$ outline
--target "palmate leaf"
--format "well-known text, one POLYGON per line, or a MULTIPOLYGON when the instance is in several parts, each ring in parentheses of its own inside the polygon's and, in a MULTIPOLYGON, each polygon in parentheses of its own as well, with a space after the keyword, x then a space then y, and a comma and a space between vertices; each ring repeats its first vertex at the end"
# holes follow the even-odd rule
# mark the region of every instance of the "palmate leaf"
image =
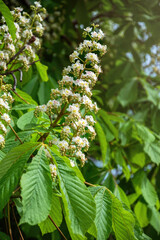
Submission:
POLYGON ((122 204, 112 193, 112 226, 115 233, 116 239, 117 240, 133 240, 135 239, 133 229, 134 231, 135 220, 132 214, 128 211, 124 209, 122 204))
POLYGON ((2 209, 5 205, 9 199, 17 184, 24 168, 25 164, 29 158, 32 153, 33 153, 35 149, 39 147, 40 143, 36 143, 32 142, 33 143, 25 143, 19 146, 14 148, 7 154, 5 156, 1 161, 0 164, 0 209, 2 209))
MULTIPOLYGON (((50 216, 56 224, 59 227, 62 221, 62 209, 59 197, 57 197, 57 196, 53 194, 52 197, 52 201, 51 210, 49 214, 50 216)), ((49 218, 48 216, 47 219, 39 224, 40 230, 41 228, 42 235, 48 233, 52 232, 57 229, 56 228, 53 224, 49 218)))
POLYGON ((69 167, 63 159, 63 157, 61 157, 52 152, 51 153, 52 155, 55 163, 57 167, 58 179, 59 177, 60 190, 62 194, 62 198, 64 206, 65 217, 66 221, 72 240, 78 240, 86 239, 85 234, 86 232, 93 222, 95 217, 95 204, 92 195, 82 181, 77 177, 76 173, 72 167, 69 167))
MULTIPOLYGON (((113 193, 108 189, 105 187, 96 186, 98 187, 95 187, 89 188, 91 192, 95 199, 96 205, 96 213, 95 224, 97 231, 97 240, 107 240, 111 231, 111 227, 113 227, 113 231, 115 232, 116 240, 129 240, 136 239, 134 235, 134 231, 135 221, 134 217, 130 211, 130 210, 125 209, 121 201, 115 197, 113 193)), ((92 235, 96 237, 95 232, 94 225, 92 225, 88 232, 92 235)))
POLYGON ((106 189, 107 188, 101 188, 97 193, 95 196, 96 208, 96 212, 95 225, 97 229, 97 240, 105 240, 108 238, 112 228, 112 199, 109 193, 106 189))
POLYGON ((107 143, 105 134, 99 122, 96 122, 95 127, 99 140, 100 144, 101 152, 102 156, 102 160, 105 165, 106 158, 107 148, 107 143))
POLYGON ((13 18, 12 14, 11 14, 9 9, 2 0, 0 0, 0 11, 4 17, 6 22, 9 29, 9 31, 11 35, 13 40, 15 40, 16 36, 16 27, 15 27, 13 18))
POLYGON ((48 160, 45 154, 44 147, 43 145, 39 150, 36 156, 34 157, 27 170, 27 172, 22 175, 21 183, 22 191, 21 195, 22 195, 23 214, 20 223, 28 223, 31 225, 35 225, 45 220, 50 212, 51 208, 52 194, 52 181, 50 173, 48 160))
POLYGON ((158 196, 156 191, 154 187, 151 183, 147 177, 145 172, 144 171, 140 171, 136 173, 135 176, 132 181, 133 181, 134 189, 135 187, 136 192, 141 193, 142 193, 143 196, 145 200, 150 206, 154 206, 156 203, 158 199, 158 196))

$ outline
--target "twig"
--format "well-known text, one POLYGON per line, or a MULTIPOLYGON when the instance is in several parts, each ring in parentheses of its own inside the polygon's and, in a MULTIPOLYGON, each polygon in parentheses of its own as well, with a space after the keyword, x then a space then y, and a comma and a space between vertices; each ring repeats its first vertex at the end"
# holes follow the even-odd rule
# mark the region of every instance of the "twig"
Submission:
POLYGON ((21 237, 21 240, 24 240, 22 233, 18 225, 18 224, 15 214, 14 210, 14 206, 12 204, 12 210, 13 216, 15 220, 16 225, 18 229, 19 233, 21 237))
POLYGON ((15 93, 14 89, 11 90, 21 99, 26 103, 29 104, 31 103, 28 102, 24 99, 16 92, 15 93))
POLYGON ((7 223, 7 219, 5 211, 5 207, 3 210, 4 217, 5 219, 5 223, 7 235, 8 235, 8 228, 7 223))
POLYGON ((12 231, 11 227, 10 214, 10 206, 8 201, 8 220, 9 232, 11 240, 13 240, 12 231))
MULTIPOLYGON (((24 67, 22 66, 18 68, 11 71, 9 71, 4 73, 0 73, 0 75, 3 75, 1 76, 5 75, 9 75, 15 72, 19 71, 24 67)), ((28 64, 28 65, 32 65, 37 62, 41 60, 39 59, 34 61, 33 62, 28 64)))
POLYGON ((20 142, 22 145, 23 143, 21 139, 20 139, 18 135, 9 123, 9 126, 17 138, 20 142))
POLYGON ((14 194, 19 190, 20 190, 21 187, 19 186, 14 192, 13 190, 13 194, 14 194))
MULTIPOLYGON (((13 61, 20 53, 22 53, 26 46, 25 44, 17 53, 13 56, 7 64, 7 65, 13 61)), ((29 45, 33 43, 36 39, 35 35, 34 37, 33 35, 30 40, 29 40, 27 44, 29 45)))
POLYGON ((48 216, 49 218, 54 225, 60 233, 65 240, 67 240, 67 239, 64 235, 60 229, 53 220, 49 214, 48 216))
POLYGON ((87 185, 94 187, 96 187, 96 185, 94 185, 85 181, 84 183, 87 185))
POLYGON ((12 73, 11 74, 14 80, 13 90, 15 91, 16 89, 17 84, 17 80, 16 76, 12 73))
POLYGON ((23 73, 21 69, 19 67, 18 70, 20 74, 20 82, 22 82, 23 78, 23 73))

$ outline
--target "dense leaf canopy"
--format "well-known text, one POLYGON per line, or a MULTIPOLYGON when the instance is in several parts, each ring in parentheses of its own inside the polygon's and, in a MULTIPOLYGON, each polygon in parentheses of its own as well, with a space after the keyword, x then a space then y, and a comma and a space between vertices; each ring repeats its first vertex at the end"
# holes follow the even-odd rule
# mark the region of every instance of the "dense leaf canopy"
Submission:
MULTIPOLYGON (((11 131, 7 134, 6 147, 0 151, 0 239, 9 239, 6 234, 4 217, 2 209, 6 204, 19 182, 19 177, 23 175, 20 181, 22 201, 18 198, 14 202, 17 208, 16 212, 21 218, 21 228, 26 240, 33 239, 42 240, 40 239, 56 240, 63 239, 56 228, 47 216, 50 216, 68 239, 79 240, 91 239, 106 240, 139 240, 160 239, 160 204, 159 197, 160 171, 159 167, 160 161, 160 48, 160 0, 91 0, 53 0, 41 0, 42 5, 46 8, 48 13, 45 20, 46 28, 42 42, 42 47, 38 54, 40 61, 31 67, 28 72, 23 71, 23 82, 18 82, 17 92, 27 103, 15 96, 15 102, 12 109, 12 114, 16 131, 21 139, 25 142, 31 142, 19 145, 11 131), (38 143, 37 131, 42 135, 49 123, 49 119, 43 115, 38 121, 34 114, 34 110, 38 104, 46 104, 50 97, 51 88, 56 88, 62 76, 62 71, 69 63, 69 56, 82 40, 82 30, 92 23, 99 24, 105 35, 103 43, 107 45, 107 53, 102 59, 102 67, 103 71, 100 75, 99 80, 93 90, 93 99, 98 103, 99 111, 94 117, 97 121, 95 127, 97 134, 87 153, 87 161, 84 166, 71 168, 67 158, 60 156, 56 149, 49 148, 52 159, 58 170, 58 176, 59 190, 53 183, 51 188, 51 179, 43 144, 38 143), (30 162, 26 163, 34 151, 39 153, 30 162)), ((35 1, 15 1, 7 0, 3 2, 10 8, 21 5, 27 12, 29 4, 35 1)), ((14 30, 7 10, 0 4, 0 10, 8 22, 10 33, 14 37, 14 30)), ((16 228, 14 216, 10 216, 14 223, 10 223, 16 228)), ((19 236, 18 230, 15 234, 15 240, 19 236)))

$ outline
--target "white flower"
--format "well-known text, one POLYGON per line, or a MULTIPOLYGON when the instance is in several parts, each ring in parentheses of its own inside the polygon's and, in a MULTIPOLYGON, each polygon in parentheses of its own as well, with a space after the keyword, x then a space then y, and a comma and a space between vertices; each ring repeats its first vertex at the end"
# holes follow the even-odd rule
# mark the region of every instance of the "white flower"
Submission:
POLYGON ((90 79, 96 81, 97 79, 97 78, 96 74, 91 71, 86 71, 84 75, 84 72, 81 77, 85 79, 90 79))
POLYGON ((64 96, 68 97, 68 96, 72 95, 72 91, 68 89, 64 89, 60 91, 61 95, 64 96))
MULTIPOLYGON (((32 31, 28 29, 26 29, 26 30, 22 32, 22 37, 26 38, 30 38, 32 35, 32 31)), ((26 47, 27 49, 28 44, 26 47)))
POLYGON ((70 165, 73 167, 75 167, 75 161, 71 160, 70 161, 70 165))
POLYGON ((3 136, 3 135, 0 134, 0 145, 2 145, 3 144, 5 140, 3 136))
POLYGON ((76 123, 77 126, 81 126, 85 127, 89 124, 88 123, 85 119, 81 118, 82 119, 79 119, 76 123))
POLYGON ((83 154, 80 150, 76 152, 76 155, 79 159, 80 157, 83 163, 86 159, 85 158, 85 154, 83 154))
POLYGON ((87 32, 88 32, 88 33, 92 31, 92 28, 90 27, 88 27, 83 30, 87 32))
POLYGON ((43 112, 46 112, 47 110, 47 106, 45 105, 40 105, 36 108, 39 110, 43 112))
POLYGON ((0 68, 3 68, 4 72, 7 68, 6 62, 0 61, 0 68))
POLYGON ((88 128, 89 132, 94 133, 95 131, 93 127, 92 126, 88 126, 88 128))
POLYGON ((79 113, 79 105, 77 104, 71 104, 73 105, 69 105, 69 108, 68 106, 67 111, 71 112, 77 114, 75 113, 79 113))
POLYGON ((101 73, 102 72, 101 67, 96 64, 92 67, 94 68, 96 72, 101 73))
POLYGON ((0 122, 0 128, 6 135, 7 131, 7 130, 4 124, 0 122))
POLYGON ((43 6, 39 3, 41 2, 35 1, 34 3, 37 8, 39 8, 43 6))
POLYGON ((25 24, 29 23, 29 19, 23 16, 20 16, 20 17, 19 21, 20 19, 20 24, 24 25, 25 24))
POLYGON ((55 100, 49 100, 47 104, 47 107, 52 107, 56 108, 60 107, 61 103, 59 101, 55 100))
POLYGON ((71 133, 71 128, 69 126, 65 126, 63 129, 63 132, 67 133, 67 134, 71 133))
POLYGON ((68 143, 67 141, 63 140, 61 141, 59 141, 58 146, 61 148, 68 149, 69 144, 68 143))
POLYGON ((4 52, 2 51, 0 51, 0 58, 3 59, 4 57, 4 52))
POLYGON ((95 31, 94 30, 91 34, 92 38, 98 38, 98 33, 95 31))
POLYGON ((82 140, 85 139, 78 136, 77 136, 72 138, 72 142, 73 142, 77 145, 82 148, 85 147, 85 142, 82 140))
POLYGON ((78 59, 79 53, 76 51, 75 51, 70 55, 70 59, 72 63, 75 59, 78 59))
POLYGON ((83 46, 84 48, 88 47, 92 47, 93 44, 92 41, 88 40, 84 40, 83 42, 83 46))
POLYGON ((75 64, 72 64, 72 66, 73 70, 77 71, 78 70, 79 71, 84 69, 83 63, 82 65, 78 60, 75 64))
POLYGON ((63 75, 70 73, 72 70, 71 66, 69 66, 63 69, 63 75))
POLYGON ((92 102, 90 98, 85 95, 82 97, 82 102, 84 105, 91 106, 92 104, 92 102))
POLYGON ((63 81, 67 83, 71 83, 69 82, 73 83, 74 80, 73 77, 72 77, 65 75, 64 77, 63 75, 62 81, 63 81))
POLYGON ((39 23, 36 27, 36 31, 39 33, 42 33, 44 29, 42 25, 42 24, 39 23))
POLYGON ((94 125, 95 122, 93 116, 90 115, 86 115, 85 118, 87 121, 88 122, 93 125, 94 125))
POLYGON ((98 37, 99 41, 101 39, 103 39, 104 35, 103 31, 100 29, 99 28, 98 37))
POLYGON ((78 79, 75 81, 75 85, 77 85, 81 87, 88 88, 89 86, 88 82, 84 81, 80 79, 78 79))
POLYGON ((4 113, 1 117, 1 120, 2 118, 5 122, 10 123, 11 120, 8 114, 4 113))
POLYGON ((57 170, 56 165, 52 164, 49 165, 50 171, 52 176, 56 176, 57 174, 57 170))
POLYGON ((8 110, 10 110, 10 108, 7 102, 5 102, 1 97, 0 100, 0 105, 7 109, 8 110))
POLYGON ((59 143, 59 139, 58 138, 54 138, 52 141, 53 146, 54 145, 57 145, 57 147, 59 143))
POLYGON ((87 60, 92 61, 98 63, 99 61, 97 54, 93 53, 87 53, 85 57, 87 60))

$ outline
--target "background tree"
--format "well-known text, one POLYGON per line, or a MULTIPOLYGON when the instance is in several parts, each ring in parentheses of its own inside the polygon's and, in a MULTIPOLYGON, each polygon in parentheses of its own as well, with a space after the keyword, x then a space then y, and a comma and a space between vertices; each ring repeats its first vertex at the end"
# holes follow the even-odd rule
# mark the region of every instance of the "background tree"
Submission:
MULTIPOLYGON (((97 184, 105 187, 115 194, 115 196, 125 204, 125 209, 132 209, 140 225, 143 229, 145 234, 154 239, 159 239, 160 219, 159 206, 159 185, 160 139, 159 135, 160 125, 159 120, 160 116, 159 101, 160 97, 159 90, 159 76, 160 70, 159 61, 160 57, 159 40, 160 0, 150 0, 141 1, 135 0, 83 1, 85 0, 53 1, 44 1, 41 3, 47 10, 47 16, 45 20, 46 29, 39 54, 40 60, 44 65, 48 66, 48 75, 44 73, 45 67, 32 66, 29 71, 23 73, 23 83, 18 82, 18 88, 27 93, 39 104, 46 104, 50 98, 50 89, 58 86, 58 82, 62 77, 62 69, 69 64, 69 56, 75 48, 82 40, 82 33, 83 29, 92 23, 99 24, 102 29, 105 33, 104 43, 108 46, 108 52, 103 58, 102 64, 103 74, 101 74, 98 82, 93 91, 93 98, 98 102, 98 106, 102 109, 96 115, 97 122, 96 127, 97 135, 87 154, 88 160, 85 165, 81 170, 83 174, 85 181, 95 185, 97 184)), ((23 224, 21 229, 25 235, 25 239, 42 239, 40 231, 38 226, 32 227, 27 224, 23 224)), ((34 1, 4 1, 9 6, 23 6, 25 11, 29 11, 29 5, 34 1)), ((57 230, 51 235, 44 235, 43 239, 61 239, 57 230)), ((62 231, 68 240, 69 236, 64 220, 61 226, 62 231)), ((24 111, 15 109, 13 115, 17 118, 23 115, 24 111)), ((104 193, 100 190, 97 196, 92 189, 91 191, 96 200, 104 193)), ((87 239, 94 239, 93 229, 91 229, 87 239)), ((109 239, 115 239, 115 233, 112 232, 109 239)), ((10 132, 7 136, 8 140, 13 136, 10 132)), ((138 235, 137 239, 148 239, 144 237, 138 235)), ((20 132, 19 126, 16 126, 16 131, 20 132)), ((117 235, 116 239, 121 239, 117 235)))

